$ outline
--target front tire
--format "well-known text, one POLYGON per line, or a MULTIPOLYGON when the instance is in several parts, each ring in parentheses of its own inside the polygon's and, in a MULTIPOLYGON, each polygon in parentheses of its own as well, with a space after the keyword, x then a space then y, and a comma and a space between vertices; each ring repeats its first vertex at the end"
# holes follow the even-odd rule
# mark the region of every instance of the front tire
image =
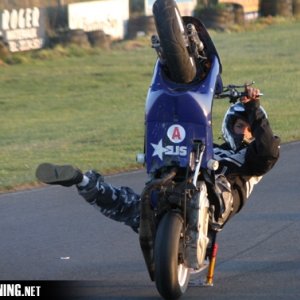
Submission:
POLYGON ((168 212, 163 218, 159 224, 159 225, 156 237, 154 255, 154 263, 155 267, 154 276, 157 289, 162 297, 166 299, 178 299, 184 294, 188 286, 190 274, 189 268, 185 267, 183 263, 180 261, 180 257, 182 258, 181 252, 183 251, 183 236, 182 232, 183 226, 183 218, 179 212, 168 212))
POLYGON ((164 54, 164 58, 166 59, 166 64, 169 70, 171 79, 177 83, 190 83, 195 79, 197 72, 196 64, 194 57, 189 54, 187 47, 189 43, 184 24, 176 3, 174 0, 156 0, 153 6, 153 13, 157 31, 164 54))

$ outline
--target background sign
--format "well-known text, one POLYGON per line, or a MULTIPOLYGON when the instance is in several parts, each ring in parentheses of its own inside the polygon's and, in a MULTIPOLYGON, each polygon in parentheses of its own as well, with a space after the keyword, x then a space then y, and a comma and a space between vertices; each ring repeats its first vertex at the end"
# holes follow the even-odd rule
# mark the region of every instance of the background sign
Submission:
POLYGON ((46 33, 45 28, 45 9, 43 8, 31 7, 33 8, 24 8, 9 10, 4 10, 0 12, 0 31, 2 34, 4 39, 9 43, 9 47, 11 52, 18 52, 39 49, 43 47, 45 40, 46 33))
MULTIPOLYGON (((194 10, 197 3, 197 0, 176 0, 177 5, 182 16, 190 16, 192 15, 194 10)), ((152 10, 153 2, 154 4, 155 0, 145 0, 145 13, 148 17, 149 16, 153 15, 152 10)))
POLYGON ((229 3, 238 4, 242 6, 244 10, 245 18, 246 21, 257 19, 259 16, 259 0, 219 0, 220 3, 229 3))
POLYGON ((98 1, 70 4, 68 5, 68 9, 69 29, 82 29, 87 32, 92 31, 98 30, 102 30, 108 35, 115 39, 123 39, 126 34, 127 23, 129 19, 129 0, 113 0, 109 1, 98 1))
POLYGON ((259 0, 224 0, 218 0, 220 4, 221 3, 231 3, 238 4, 242 6, 243 6, 244 10, 245 14, 246 13, 258 12, 259 10, 259 0))

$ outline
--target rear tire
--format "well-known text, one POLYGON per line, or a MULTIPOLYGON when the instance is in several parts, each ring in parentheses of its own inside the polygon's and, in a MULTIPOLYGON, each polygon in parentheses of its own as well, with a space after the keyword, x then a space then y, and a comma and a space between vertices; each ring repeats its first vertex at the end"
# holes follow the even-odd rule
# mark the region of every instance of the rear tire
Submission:
POLYGON ((183 238, 182 232, 183 224, 183 219, 180 213, 176 212, 169 212, 164 216, 159 225, 156 237, 154 255, 154 261, 155 267, 154 276, 157 289, 162 297, 166 299, 177 299, 181 297, 187 289, 190 275, 190 270, 179 261, 180 254, 183 249, 183 244, 182 246, 183 238))
POLYGON ((172 0, 157 0, 153 6, 153 13, 157 31, 164 54, 164 58, 166 59, 166 63, 170 73, 170 78, 177 83, 190 83, 196 78, 197 70, 195 60, 193 56, 189 54, 187 47, 188 45, 188 37, 186 33, 185 27, 176 3, 172 0))

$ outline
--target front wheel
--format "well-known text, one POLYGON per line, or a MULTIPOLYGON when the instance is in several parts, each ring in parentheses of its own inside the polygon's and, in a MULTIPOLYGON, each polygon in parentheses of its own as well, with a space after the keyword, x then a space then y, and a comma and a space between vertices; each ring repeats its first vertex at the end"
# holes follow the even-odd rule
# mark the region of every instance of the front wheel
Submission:
POLYGON ((176 2, 172 0, 156 0, 153 6, 153 13, 157 31, 169 71, 171 79, 177 83, 190 83, 195 79, 197 71, 196 64, 194 57, 190 55, 187 48, 189 44, 188 36, 187 35, 184 24, 177 6, 176 2))
POLYGON ((154 255, 154 263, 155 267, 154 276, 157 289, 162 297, 166 299, 179 299, 187 289, 190 275, 189 268, 185 267, 182 261, 183 255, 183 219, 179 212, 169 212, 164 216, 159 225, 156 237, 154 255))

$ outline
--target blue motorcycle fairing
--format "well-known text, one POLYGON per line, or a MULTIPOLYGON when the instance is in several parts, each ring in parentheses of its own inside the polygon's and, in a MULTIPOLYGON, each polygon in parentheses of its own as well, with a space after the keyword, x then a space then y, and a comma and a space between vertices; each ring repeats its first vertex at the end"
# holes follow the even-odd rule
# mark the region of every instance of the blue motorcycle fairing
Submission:
POLYGON ((149 90, 146 102, 145 124, 146 128, 146 138, 145 143, 147 172, 154 172, 161 167, 177 165, 181 167, 186 167, 190 162, 190 155, 194 150, 194 141, 201 141, 205 144, 206 148, 202 162, 202 167, 206 167, 208 161, 212 156, 213 151, 212 130, 211 124, 212 118, 212 105, 215 93, 215 89, 219 79, 220 64, 217 56, 213 56, 211 69, 205 78, 201 81, 195 84, 177 84, 168 80, 164 74, 163 67, 159 61, 157 61, 154 72, 152 83, 149 90))

